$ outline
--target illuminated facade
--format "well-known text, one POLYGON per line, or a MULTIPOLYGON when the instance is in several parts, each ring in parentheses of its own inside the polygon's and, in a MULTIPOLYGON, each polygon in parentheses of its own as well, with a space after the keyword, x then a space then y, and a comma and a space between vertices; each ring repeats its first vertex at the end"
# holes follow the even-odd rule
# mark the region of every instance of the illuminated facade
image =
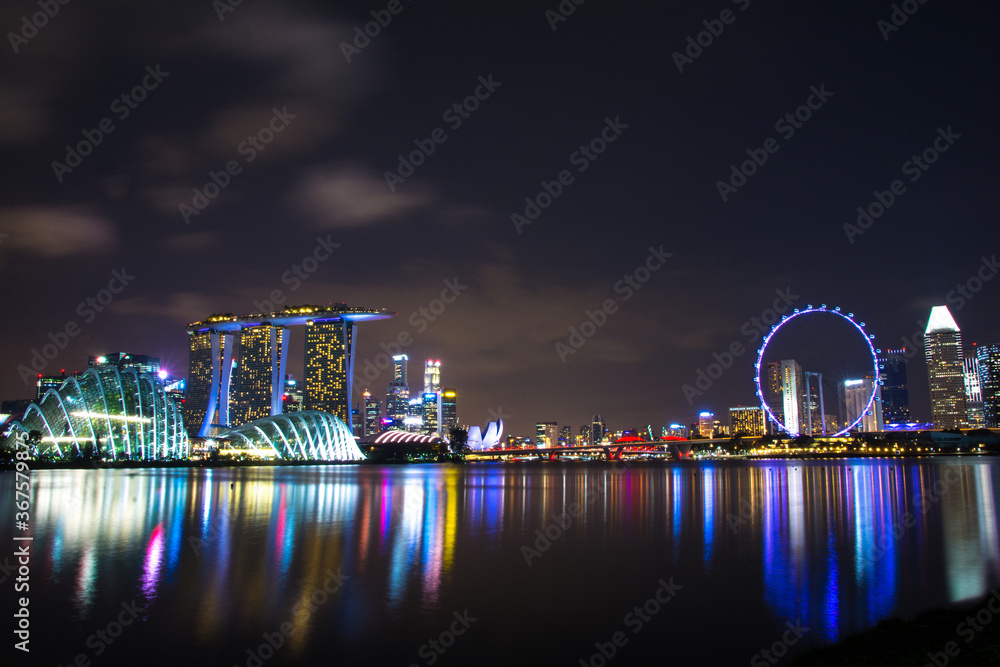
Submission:
POLYGON ((208 329, 198 332, 189 332, 189 362, 187 391, 184 403, 184 417, 192 436, 207 436, 213 424, 228 427, 230 420, 229 412, 230 402, 230 384, 233 358, 234 336, 208 329))
POLYGON ((984 413, 985 425, 990 428, 1000 428, 1000 345, 996 344, 977 346, 976 353, 979 369, 984 413))
POLYGON ((878 359, 883 380, 880 392, 882 403, 883 416, 886 423, 897 424, 906 423, 910 421, 905 354, 905 349, 890 349, 881 354, 878 359))
POLYGON ((266 325, 246 327, 240 333, 239 361, 237 368, 236 397, 234 403, 232 425, 238 426, 269 416, 281 414, 285 372, 290 336, 290 330, 285 327, 266 325))
POLYGON ((794 360, 780 360, 780 367, 782 410, 784 418, 783 422, 789 434, 798 435, 802 430, 803 424, 801 419, 804 415, 804 376, 802 367, 794 360))
POLYGON ((379 399, 373 397, 366 389, 363 394, 365 412, 363 421, 364 427, 363 432, 363 436, 367 436, 377 434, 381 431, 381 403, 379 399))
POLYGON ((445 388, 441 390, 441 431, 443 436, 448 436, 451 428, 458 426, 457 405, 457 393, 455 389, 449 388, 445 388))
POLYGON ((558 429, 557 422, 538 422, 536 425, 536 447, 554 447, 558 445, 558 429))
POLYGON ((707 439, 711 439, 713 435, 713 429, 714 415, 710 412, 705 411, 698 414, 698 420, 699 435, 703 438, 707 439))
POLYGON ((421 404, 422 428, 423 432, 428 435, 440 434, 439 426, 440 422, 441 403, 440 401, 441 397, 440 392, 423 393, 421 404))
POLYGON ((965 355, 963 362, 965 395, 967 415, 966 423, 970 428, 981 428, 985 426, 985 416, 982 392, 981 377, 977 356, 973 353, 965 355))
POLYGON ((424 393, 430 393, 440 391, 441 364, 440 360, 432 360, 428 359, 425 363, 424 376, 424 393))
POLYGON ((36 430, 42 435, 36 453, 42 459, 67 460, 83 455, 106 460, 133 460, 142 461, 186 458, 189 453, 189 443, 179 406, 165 394, 163 382, 157 376, 131 369, 120 370, 112 365, 89 368, 76 376, 68 377, 58 389, 50 388, 38 403, 30 404, 21 422, 14 422, 13 428, 27 434, 36 430))
POLYGON ((305 393, 304 406, 306 410, 319 410, 335 415, 348 425, 353 423, 351 412, 351 380, 353 376, 354 354, 354 343, 357 328, 354 323, 346 320, 318 322, 307 325, 305 336, 305 393))
POLYGON ((409 390, 407 382, 407 367, 408 359, 407 355, 395 355, 393 359, 393 380, 388 384, 386 400, 386 417, 391 419, 390 428, 395 429, 404 429, 406 420, 409 415, 409 390))
POLYGON ((928 373, 933 421, 937 428, 945 429, 958 428, 965 425, 967 417, 964 381, 964 358, 961 341, 961 333, 947 306, 934 306, 931 311, 924 337, 925 351, 928 373))
POLYGON ((229 430, 219 435, 217 439, 221 453, 250 456, 256 458, 272 458, 288 460, 358 461, 364 459, 348 426, 336 416, 318 411, 305 410, 300 412, 269 416, 229 430))
POLYGON ((880 432, 884 430, 883 423, 882 404, 874 389, 874 379, 871 375, 863 379, 853 379, 845 380, 843 388, 845 421, 849 424, 860 420, 858 426, 860 431, 867 432, 880 432), (876 393, 875 399, 871 401, 873 393, 876 393))
POLYGON ((763 408, 759 407, 747 407, 738 406, 729 409, 730 415, 730 426, 731 432, 734 436, 738 434, 746 434, 750 436, 760 436, 765 435, 765 416, 763 408))

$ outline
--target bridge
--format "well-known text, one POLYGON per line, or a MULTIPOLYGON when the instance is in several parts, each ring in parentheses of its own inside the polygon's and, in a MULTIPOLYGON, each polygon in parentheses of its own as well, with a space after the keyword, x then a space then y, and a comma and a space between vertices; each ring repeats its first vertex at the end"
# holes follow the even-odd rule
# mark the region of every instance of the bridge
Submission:
MULTIPOLYGON (((515 457, 536 457, 540 460, 555 461, 558 456, 575 455, 581 454, 601 458, 608 461, 620 461, 625 454, 675 458, 680 461, 690 458, 691 444, 713 442, 708 440, 686 441, 657 441, 616 443, 593 445, 548 447, 523 449, 519 448, 509 448, 474 451, 467 454, 469 460, 495 459, 515 457)), ((730 442, 727 438, 716 442, 730 442)))

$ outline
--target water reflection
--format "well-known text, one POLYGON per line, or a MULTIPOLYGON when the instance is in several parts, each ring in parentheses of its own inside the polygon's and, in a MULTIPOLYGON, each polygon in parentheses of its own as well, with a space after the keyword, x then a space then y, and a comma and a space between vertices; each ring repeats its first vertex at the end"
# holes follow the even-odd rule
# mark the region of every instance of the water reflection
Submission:
MULTIPOLYGON (((657 577, 671 573, 709 588, 717 580, 741 605, 733 614, 768 614, 775 627, 798 618, 826 641, 875 623, 883 616, 981 596, 1000 583, 1000 545, 997 527, 998 465, 974 459, 943 461, 845 461, 623 466, 506 465, 277 468, 149 471, 56 471, 35 473, 37 569, 50 591, 65 591, 77 622, 95 617, 95 606, 138 596, 189 631, 201 646, 225 641, 235 631, 252 635, 290 621, 296 627, 287 650, 302 656, 336 628, 341 638, 369 636, 380 624, 451 612, 448 601, 471 589, 502 597, 515 581, 544 590, 548 583, 534 580, 518 550, 548 534, 553 555, 540 554, 538 563, 570 567, 596 559, 637 568, 664 555, 657 577), (294 615, 339 567, 356 583, 320 613, 294 615), (117 600, 100 600, 104 590, 113 590, 117 600), (581 510, 567 525, 566 518, 575 506, 581 510)), ((592 604, 618 604, 612 597, 592 604)))

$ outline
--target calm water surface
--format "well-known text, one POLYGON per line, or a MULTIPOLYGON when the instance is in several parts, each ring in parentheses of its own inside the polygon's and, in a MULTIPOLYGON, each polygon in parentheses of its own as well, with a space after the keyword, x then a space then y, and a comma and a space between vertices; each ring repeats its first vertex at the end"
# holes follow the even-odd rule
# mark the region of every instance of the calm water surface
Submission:
MULTIPOLYGON (((755 654, 781 638, 788 621, 808 629, 779 664, 806 648, 836 640, 891 615, 913 616, 922 609, 976 599, 1000 584, 1000 540, 997 525, 1000 461, 973 458, 781 461, 665 464, 498 464, 155 470, 34 471, 33 475, 32 658, 68 666, 81 654, 94 665, 172 661, 211 665, 339 664, 344 665, 601 664, 594 654, 621 632, 610 664, 749 664, 755 654), (264 636, 281 646, 271 651, 264 636)), ((13 474, 0 475, 0 494, 13 499, 13 474)), ((0 540, 11 546, 11 521, 4 520, 0 540)))

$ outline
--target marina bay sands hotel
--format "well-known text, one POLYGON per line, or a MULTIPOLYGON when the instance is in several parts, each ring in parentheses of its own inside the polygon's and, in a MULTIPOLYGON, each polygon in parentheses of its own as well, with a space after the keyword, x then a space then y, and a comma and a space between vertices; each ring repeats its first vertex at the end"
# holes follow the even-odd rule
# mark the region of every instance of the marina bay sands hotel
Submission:
POLYGON ((390 318, 396 314, 381 310, 354 308, 341 304, 328 306, 291 306, 274 313, 245 315, 219 314, 189 325, 187 331, 190 343, 188 384, 184 408, 184 420, 192 436, 209 437, 215 427, 235 427, 265 417, 281 414, 289 346, 292 326, 305 325, 304 410, 322 410, 338 417, 352 429, 352 391, 357 323, 390 318), (238 362, 234 356, 234 345, 238 343, 238 362))

